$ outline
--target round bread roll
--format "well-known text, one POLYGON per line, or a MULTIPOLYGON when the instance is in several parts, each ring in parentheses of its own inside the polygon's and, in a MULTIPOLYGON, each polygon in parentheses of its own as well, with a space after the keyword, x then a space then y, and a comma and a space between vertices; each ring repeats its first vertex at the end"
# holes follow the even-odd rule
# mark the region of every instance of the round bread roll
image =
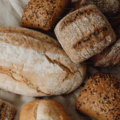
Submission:
POLYGON ((116 36, 111 26, 105 17, 95 5, 90 5, 83 7, 69 14, 60 21, 57 25, 55 29, 55 33, 61 45, 67 54, 74 63, 80 63, 99 53, 108 46, 116 40, 116 36))
POLYGON ((86 71, 86 66, 84 63, 80 64, 74 64, 65 53, 61 47, 59 43, 52 38, 44 34, 27 29, 21 28, 4 27, 0 27, 0 88, 4 89, 8 91, 23 95, 32 96, 47 96, 56 95, 67 94, 71 92, 77 88, 81 85, 85 77, 86 71))
POLYGON ((23 107, 20 112, 19 119, 20 120, 72 120, 68 114, 65 110, 60 104, 55 101, 51 100, 36 100, 28 103, 24 106, 23 107))
POLYGON ((120 5, 120 1, 118 0, 81 0, 80 5, 81 6, 85 5, 92 4, 96 5, 102 12, 103 13, 107 15, 112 15, 118 12, 119 10, 120 5))
POLYGON ((78 111, 86 115, 94 118, 98 120, 120 120, 120 103, 119 105, 120 99, 120 82, 119 80, 115 78, 110 75, 101 73, 94 73, 89 79, 82 90, 77 99, 76 104, 78 111))

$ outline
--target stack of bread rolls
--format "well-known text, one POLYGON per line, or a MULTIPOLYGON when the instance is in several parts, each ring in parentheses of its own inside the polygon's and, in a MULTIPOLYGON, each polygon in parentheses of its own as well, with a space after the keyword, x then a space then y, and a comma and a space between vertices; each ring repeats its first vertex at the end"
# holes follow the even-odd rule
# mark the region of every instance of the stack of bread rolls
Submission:
MULTIPOLYGON (((83 82, 86 76, 87 67, 85 61, 90 59, 94 66, 104 67, 113 66, 119 64, 120 60, 120 37, 116 37, 116 34, 108 20, 105 16, 107 14, 108 16, 116 14, 119 10, 119 4, 120 4, 118 0, 108 1, 80 0, 74 3, 69 11, 67 15, 65 15, 66 11, 65 10, 66 8, 70 8, 71 0, 30 0, 25 8, 22 16, 21 23, 22 27, 20 28, 6 27, 0 26, 0 88, 18 94, 28 96, 36 97, 61 95, 64 94, 68 94, 72 92, 80 86, 83 82), (34 28, 41 29, 47 31, 53 28, 58 41, 47 35, 33 30, 27 29, 28 28, 34 28), (26 28, 21 28, 23 27, 28 27, 26 28)), ((110 75, 102 73, 94 73, 89 79, 80 93, 77 99, 76 103, 76 107, 78 111, 86 115, 94 118, 100 120, 120 120, 120 108, 119 104, 120 98, 119 92, 120 89, 119 80, 115 78, 110 75)), ((19 120, 72 120, 70 116, 60 104, 52 100, 46 99, 32 101, 23 106, 20 113, 19 120)), ((12 120, 15 113, 15 108, 10 104, 6 102, 0 101, 1 109, 0 114, 2 117, 0 116, 0 120, 12 120)))

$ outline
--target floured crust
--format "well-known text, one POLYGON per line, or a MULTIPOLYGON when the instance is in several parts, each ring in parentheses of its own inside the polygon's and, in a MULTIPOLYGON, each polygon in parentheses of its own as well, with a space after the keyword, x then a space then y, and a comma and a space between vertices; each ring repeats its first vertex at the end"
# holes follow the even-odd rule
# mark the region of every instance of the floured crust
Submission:
POLYGON ((119 80, 115 78, 110 75, 101 73, 94 73, 89 79, 79 95, 77 99, 76 104, 78 111, 79 111, 84 114, 88 116, 92 117, 99 120, 119 120, 120 118, 120 104, 119 106, 120 98, 120 82, 119 80))
POLYGON ((120 62, 120 39, 118 39, 115 43, 105 49, 100 53, 94 56, 90 59, 94 66, 105 67, 113 66, 119 64, 120 62))
POLYGON ((67 120, 65 119, 70 120, 72 120, 68 114, 62 106, 58 103, 52 100, 36 100, 31 102, 30 102, 23 106, 23 108, 22 108, 19 116, 19 120, 27 120, 25 119, 34 120, 44 120, 42 119, 47 120, 67 120))
POLYGON ((86 66, 84 63, 80 64, 74 64, 68 57, 62 49, 60 45, 52 38, 44 34, 30 30, 21 28, 4 27, 0 27, 0 88, 19 94, 30 96, 46 96, 55 95, 66 94, 73 91, 74 90, 81 84, 85 77, 86 71, 86 66))
POLYGON ((55 29, 55 32, 58 39, 61 45, 67 54, 71 59, 72 61, 76 63, 80 63, 86 60, 96 54, 100 52, 116 40, 116 36, 110 25, 107 20, 97 7, 93 5, 89 5, 84 7, 83 7, 69 14, 60 21, 57 25, 55 29))
POLYGON ((28 4, 25 8, 23 13, 21 22, 22 26, 27 27, 37 28, 42 29, 47 31, 51 29, 56 23, 62 15, 64 13, 64 9, 70 4, 71 0, 30 0, 28 4))
POLYGON ((0 99, 0 120, 12 120, 16 112, 16 111, 15 107, 11 104, 0 99))

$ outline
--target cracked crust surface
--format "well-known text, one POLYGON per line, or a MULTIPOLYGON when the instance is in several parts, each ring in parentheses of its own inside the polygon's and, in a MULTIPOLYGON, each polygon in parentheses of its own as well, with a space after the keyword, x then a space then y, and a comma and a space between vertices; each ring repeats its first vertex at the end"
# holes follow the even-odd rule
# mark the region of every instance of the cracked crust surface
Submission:
POLYGON ((7 102, 0 99, 0 120, 12 120, 16 112, 16 111, 15 107, 11 104, 7 102))
POLYGON ((116 36, 113 30, 107 20, 97 7, 94 5, 88 5, 86 6, 81 8, 69 14, 60 21, 57 25, 55 29, 55 32, 58 39, 61 45, 67 54, 71 59, 72 61, 76 63, 80 63, 88 59, 96 54, 100 52, 116 40, 116 36))
POLYGON ((20 112, 19 120, 27 120, 25 119, 34 120, 67 120, 65 119, 70 120, 72 120, 68 114, 65 110, 60 104, 55 101, 46 99, 47 100, 38 100, 32 101, 23 106, 23 107, 20 112))
POLYGON ((85 77, 86 71, 86 66, 84 63, 80 64, 74 64, 68 57, 62 49, 59 43, 58 43, 52 38, 44 34, 30 30, 22 28, 2 27, 0 27, 0 88, 19 94, 30 96, 46 96, 55 95, 66 94, 71 92, 81 85, 85 77))

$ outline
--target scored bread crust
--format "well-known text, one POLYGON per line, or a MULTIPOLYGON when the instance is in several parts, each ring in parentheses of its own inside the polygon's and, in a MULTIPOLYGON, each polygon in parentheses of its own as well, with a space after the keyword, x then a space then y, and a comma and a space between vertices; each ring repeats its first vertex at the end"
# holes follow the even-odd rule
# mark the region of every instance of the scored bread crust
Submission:
POLYGON ((0 88, 5 89, 5 90, 19 94, 30 96, 46 96, 55 95, 66 94, 71 92, 77 88, 81 84, 85 77, 86 71, 86 66, 84 63, 80 64, 74 64, 68 57, 62 49, 60 45, 52 38, 42 33, 27 29, 22 28, 4 27, 0 27, 0 88))
POLYGON ((110 46, 109 46, 100 53, 94 56, 90 59, 93 65, 96 66, 103 67, 107 67, 117 65, 120 63, 120 39, 118 39, 115 43, 110 46))
POLYGON ((120 98, 120 81, 112 76, 107 74, 101 73, 94 73, 89 79, 82 90, 77 99, 76 104, 78 111, 86 115, 94 118, 100 120, 119 120, 120 118, 120 104, 119 106, 120 98))
POLYGON ((98 53, 99 53, 108 46, 116 40, 116 36, 111 26, 108 21, 105 17, 95 5, 88 5, 86 6, 81 8, 69 14, 62 19, 57 25, 55 29, 55 33, 61 45, 67 54, 71 59, 72 61, 76 63, 80 63, 88 59, 98 53))
POLYGON ((23 107, 20 112, 19 119, 20 120, 27 120, 25 119, 34 120, 43 120, 43 118, 48 120, 72 120, 68 114, 65 110, 60 104, 55 101, 46 99, 47 100, 38 100, 32 101, 23 106, 23 107))
POLYGON ((0 120, 12 120, 16 112, 16 111, 15 107, 11 104, 7 102, 0 99, 0 120))

